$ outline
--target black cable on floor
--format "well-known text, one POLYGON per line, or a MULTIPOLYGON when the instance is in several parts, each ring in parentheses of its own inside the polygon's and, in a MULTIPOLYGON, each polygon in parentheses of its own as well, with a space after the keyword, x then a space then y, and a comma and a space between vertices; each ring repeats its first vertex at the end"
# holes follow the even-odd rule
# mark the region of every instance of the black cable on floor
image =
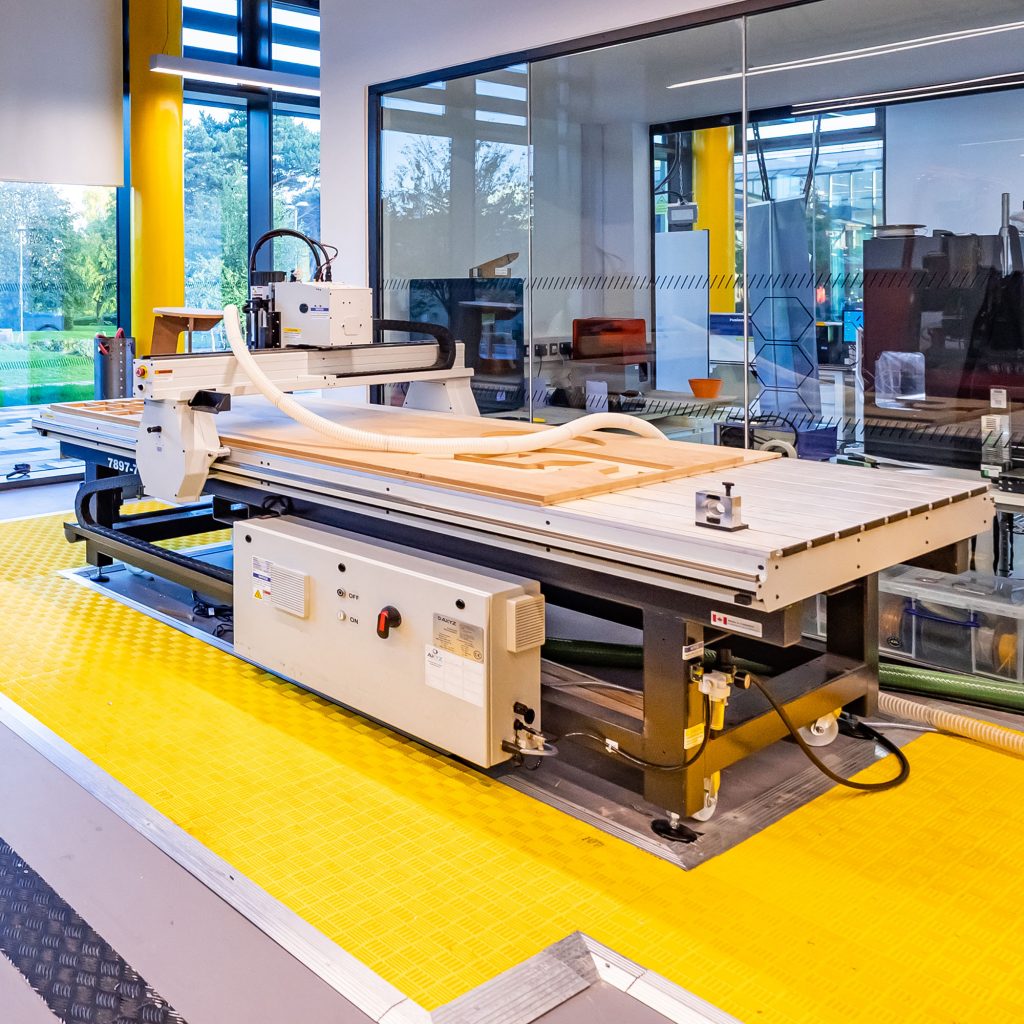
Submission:
POLYGON ((800 734, 790 718, 783 705, 779 703, 763 681, 751 674, 747 674, 750 682, 756 686, 781 719, 794 740, 812 764, 827 777, 837 784, 860 791, 882 791, 894 788, 906 781, 910 773, 910 765, 906 756, 899 746, 876 730, 859 722, 853 727, 851 734, 867 739, 871 739, 898 759, 900 767, 899 772, 891 779, 876 783, 860 782, 845 778, 832 770, 818 757, 800 734))

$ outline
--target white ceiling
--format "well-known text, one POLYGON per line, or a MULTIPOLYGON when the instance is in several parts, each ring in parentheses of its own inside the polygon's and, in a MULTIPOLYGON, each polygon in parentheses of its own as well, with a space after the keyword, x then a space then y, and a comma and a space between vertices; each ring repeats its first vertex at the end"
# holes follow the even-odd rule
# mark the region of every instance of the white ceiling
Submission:
MULTIPOLYGON (((921 45, 925 37, 975 31, 1024 20, 1024 2, 1015 0, 859 0, 823 0, 817 3, 752 17, 748 23, 748 62, 751 69, 792 61, 826 61, 811 66, 754 74, 749 80, 749 104, 752 110, 921 86, 934 86, 994 75, 1024 74, 1024 25, 1014 30, 921 45), (883 45, 889 52, 836 61, 836 54, 883 45)), ((669 90, 668 85, 740 72, 741 36, 738 22, 727 22, 538 63, 531 66, 531 116, 586 123, 641 122, 646 124, 732 113, 741 109, 741 87, 738 78, 669 90)))

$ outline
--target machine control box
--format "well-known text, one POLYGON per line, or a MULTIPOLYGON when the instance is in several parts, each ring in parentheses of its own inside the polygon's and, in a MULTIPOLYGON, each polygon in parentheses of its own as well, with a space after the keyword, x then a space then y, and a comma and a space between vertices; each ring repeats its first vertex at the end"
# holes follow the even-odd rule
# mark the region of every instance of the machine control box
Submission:
POLYGON ((372 293, 370 289, 329 282, 314 282, 290 281, 274 283, 274 308, 280 319, 280 339, 282 347, 294 346, 328 348, 372 344, 372 293))
POLYGON ((236 653, 354 710, 484 768, 509 759, 502 742, 515 743, 516 704, 534 710, 533 729, 540 729, 540 648, 544 641, 544 600, 536 581, 499 573, 288 517, 241 521, 234 526, 234 643, 236 653))

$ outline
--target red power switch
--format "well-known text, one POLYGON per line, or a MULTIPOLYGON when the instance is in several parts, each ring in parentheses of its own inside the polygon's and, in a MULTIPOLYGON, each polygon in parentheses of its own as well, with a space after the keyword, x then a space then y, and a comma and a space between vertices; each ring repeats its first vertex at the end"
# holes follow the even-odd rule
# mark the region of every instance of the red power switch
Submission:
POLYGON ((402 619, 398 610, 392 606, 387 606, 378 613, 376 629, 378 636, 383 639, 387 639, 392 628, 396 628, 401 625, 402 619))

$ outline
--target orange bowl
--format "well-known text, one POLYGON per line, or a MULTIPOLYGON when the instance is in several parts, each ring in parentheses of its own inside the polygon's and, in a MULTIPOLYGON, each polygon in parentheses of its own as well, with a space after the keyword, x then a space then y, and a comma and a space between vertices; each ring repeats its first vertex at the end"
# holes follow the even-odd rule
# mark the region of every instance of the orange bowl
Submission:
POLYGON ((703 399, 712 399, 717 397, 721 390, 722 386, 722 380, 714 378, 691 378, 688 382, 692 392, 695 397, 703 399))

